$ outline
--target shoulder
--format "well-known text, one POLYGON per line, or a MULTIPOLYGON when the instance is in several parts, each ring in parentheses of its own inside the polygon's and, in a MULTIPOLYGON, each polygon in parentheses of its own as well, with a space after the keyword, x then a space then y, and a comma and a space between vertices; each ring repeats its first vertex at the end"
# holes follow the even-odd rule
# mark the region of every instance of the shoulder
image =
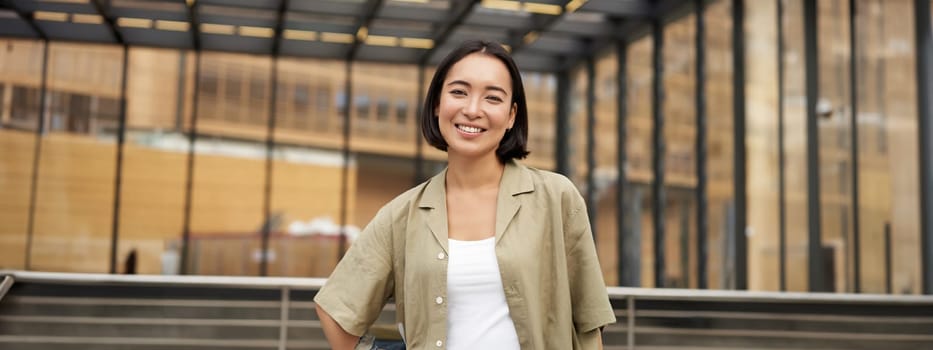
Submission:
POLYGON ((394 221, 407 217, 410 212, 415 208, 417 208, 421 197, 428 182, 427 181, 407 190, 394 198, 384 205, 379 211, 376 216, 378 218, 394 221))
POLYGON ((582 203, 582 196, 574 183, 564 175, 551 171, 534 168, 518 164, 521 171, 526 174, 528 179, 533 182, 536 194, 549 197, 560 202, 565 207, 573 207, 582 203))

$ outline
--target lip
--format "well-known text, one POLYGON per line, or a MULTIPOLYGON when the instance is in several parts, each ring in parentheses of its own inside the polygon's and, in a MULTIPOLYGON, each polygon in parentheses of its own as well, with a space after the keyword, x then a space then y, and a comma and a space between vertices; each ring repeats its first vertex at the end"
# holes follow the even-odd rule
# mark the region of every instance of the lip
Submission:
POLYGON ((478 126, 466 124, 454 123, 453 127, 460 136, 464 138, 470 139, 478 137, 484 134, 487 130, 478 126), (476 128, 482 131, 475 133, 470 133, 460 129, 458 126, 462 126, 476 128))

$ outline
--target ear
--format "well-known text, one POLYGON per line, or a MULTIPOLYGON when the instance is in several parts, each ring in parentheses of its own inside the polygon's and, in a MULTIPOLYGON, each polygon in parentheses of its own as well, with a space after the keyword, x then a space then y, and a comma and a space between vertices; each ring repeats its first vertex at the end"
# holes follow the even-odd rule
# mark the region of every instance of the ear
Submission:
POLYGON ((508 123, 508 127, 509 129, 513 128, 513 127, 515 121, 515 117, 517 113, 517 109, 518 107, 517 103, 513 103, 513 104, 510 110, 510 114, 508 123))

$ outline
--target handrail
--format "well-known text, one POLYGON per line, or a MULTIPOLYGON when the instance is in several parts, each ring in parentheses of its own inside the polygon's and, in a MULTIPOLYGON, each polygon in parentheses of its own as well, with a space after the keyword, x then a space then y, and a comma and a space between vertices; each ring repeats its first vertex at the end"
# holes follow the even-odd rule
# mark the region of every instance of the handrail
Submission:
POLYGON ((321 278, 267 277, 180 275, 127 275, 43 272, 8 270, 0 270, 0 275, 7 275, 14 276, 19 282, 34 283, 85 284, 108 285, 124 285, 128 284, 137 285, 179 286, 202 287, 221 287, 243 289, 266 289, 275 290, 285 287, 301 290, 316 290, 322 287, 327 279, 321 278))
MULTIPOLYGON (((21 283, 40 282, 65 284, 134 285, 188 286, 195 287, 221 287, 243 289, 279 289, 287 287, 293 290, 317 290, 327 282, 325 278, 221 276, 161 275, 123 275, 41 272, 10 270, 0 270, 0 275, 5 275, 21 283)), ((933 295, 896 295, 874 294, 777 292, 725 290, 711 290, 656 288, 608 287, 607 291, 611 299, 622 300, 632 297, 636 299, 666 300, 715 301, 754 301, 780 303, 816 302, 821 303, 866 304, 884 303, 907 304, 924 304, 933 305, 933 295)))
POLYGON ((1 302, 3 298, 11 288, 15 281, 15 279, 12 275, 6 274, 5 274, 2 281, 0 281, 0 300, 1 302))

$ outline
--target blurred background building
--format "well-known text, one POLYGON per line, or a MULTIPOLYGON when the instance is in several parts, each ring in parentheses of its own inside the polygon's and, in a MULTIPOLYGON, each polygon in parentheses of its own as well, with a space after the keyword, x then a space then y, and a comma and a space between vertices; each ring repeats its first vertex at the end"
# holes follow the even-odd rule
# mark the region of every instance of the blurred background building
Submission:
POLYGON ((474 37, 506 43, 521 67, 529 104, 531 156, 524 163, 568 175, 587 199, 605 279, 609 285, 694 288, 930 294, 933 234, 929 223, 930 159, 930 96, 930 9, 930 0, 776 0, 718 1, 553 0, 519 1, 389 0, 265 1, 11 0, 0 12, 0 269, 120 274, 125 258, 135 250, 138 274, 164 273, 327 277, 346 245, 340 232, 356 232, 390 199, 442 169, 445 155, 422 142, 418 123, 423 92, 437 62, 460 41, 474 37))

